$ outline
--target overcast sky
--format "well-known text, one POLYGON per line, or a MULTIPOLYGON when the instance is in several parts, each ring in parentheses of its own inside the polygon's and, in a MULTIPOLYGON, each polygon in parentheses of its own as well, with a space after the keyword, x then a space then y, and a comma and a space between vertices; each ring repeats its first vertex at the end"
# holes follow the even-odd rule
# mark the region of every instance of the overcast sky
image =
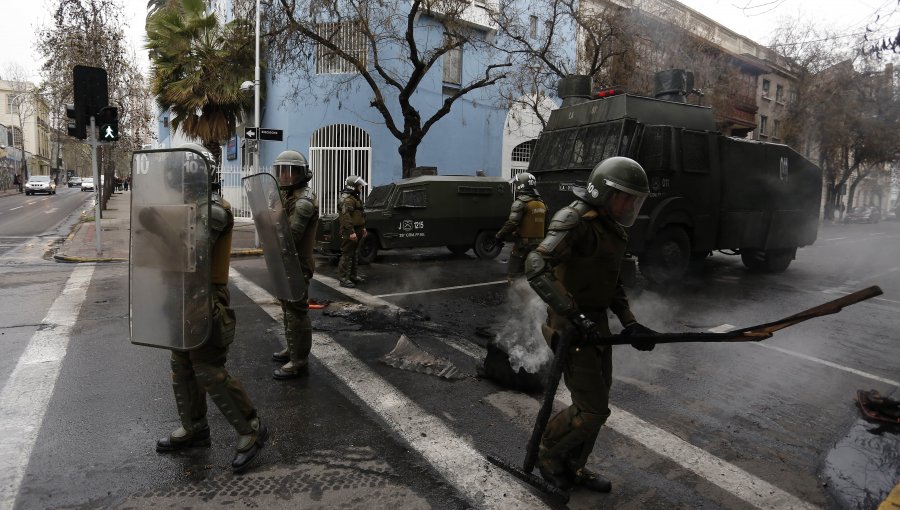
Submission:
MULTIPOLYGON (((841 34, 855 34, 864 31, 867 25, 881 30, 881 35, 893 37, 900 26, 900 11, 897 0, 679 0, 683 3, 731 29, 764 45, 769 42, 769 35, 780 18, 801 16, 815 20, 821 24, 835 29, 841 34)), ((48 26, 51 0, 27 0, 18 2, 13 9, 8 6, 0 16, 0 74, 5 74, 10 64, 16 64, 25 69, 32 81, 37 82, 40 60, 34 49, 35 35, 41 26, 48 26)), ((124 16, 130 26, 127 33, 143 68, 148 68, 146 53, 143 49, 143 30, 146 8, 146 0, 119 0, 125 8, 124 16)), ((6 5, 16 0, 3 0, 6 5)))

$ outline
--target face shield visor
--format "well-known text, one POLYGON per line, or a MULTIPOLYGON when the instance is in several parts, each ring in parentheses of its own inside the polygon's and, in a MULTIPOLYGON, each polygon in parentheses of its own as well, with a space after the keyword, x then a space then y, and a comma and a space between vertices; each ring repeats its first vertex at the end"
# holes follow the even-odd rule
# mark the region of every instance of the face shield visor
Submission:
POLYGON ((359 177, 358 177, 354 183, 354 187, 361 189, 363 187, 367 186, 368 184, 363 178, 359 177))
POLYGON ((640 209, 648 193, 641 193, 608 180, 604 180, 604 184, 613 189, 612 195, 609 199, 607 207, 613 219, 619 224, 624 227, 629 227, 633 225, 638 215, 640 209))
POLYGON ((306 171, 305 167, 295 165, 281 164, 277 164, 273 166, 273 173, 281 187, 286 187, 291 186, 300 181, 306 177, 306 171))

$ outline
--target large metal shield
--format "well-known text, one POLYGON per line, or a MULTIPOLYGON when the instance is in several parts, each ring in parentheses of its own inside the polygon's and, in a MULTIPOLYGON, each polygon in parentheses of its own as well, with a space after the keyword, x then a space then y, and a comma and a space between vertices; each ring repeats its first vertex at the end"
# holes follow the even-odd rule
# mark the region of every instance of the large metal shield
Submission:
POLYGON ((273 281, 275 297, 291 301, 307 300, 308 284, 303 274, 298 256, 282 201, 277 181, 273 175, 266 173, 258 173, 241 179, 245 188, 258 235, 269 273, 273 281))
POLYGON ((188 149, 134 151, 132 164, 131 215, 129 268, 130 330, 132 343, 181 351, 199 348, 209 337, 211 329, 212 305, 210 289, 211 266, 209 229, 210 191, 207 161, 198 153, 188 149))

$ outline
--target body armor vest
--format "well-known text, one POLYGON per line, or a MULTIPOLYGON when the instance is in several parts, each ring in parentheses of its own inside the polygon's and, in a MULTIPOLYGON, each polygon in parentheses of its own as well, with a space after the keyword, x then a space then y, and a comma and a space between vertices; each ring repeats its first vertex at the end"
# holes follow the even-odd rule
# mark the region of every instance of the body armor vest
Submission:
POLYGON ((524 216, 518 229, 519 238, 539 240, 544 238, 545 232, 545 218, 547 210, 545 204, 541 201, 533 198, 527 202, 524 216))

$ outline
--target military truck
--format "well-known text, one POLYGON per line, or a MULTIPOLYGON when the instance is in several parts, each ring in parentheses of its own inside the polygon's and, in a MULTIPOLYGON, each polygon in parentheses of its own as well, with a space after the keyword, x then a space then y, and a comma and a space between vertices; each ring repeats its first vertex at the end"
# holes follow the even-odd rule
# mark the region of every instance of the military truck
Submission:
POLYGON ((637 257, 639 271, 652 281, 665 282, 680 279, 692 261, 706 257, 714 251, 738 255, 751 271, 784 272, 795 257, 797 248, 816 241, 823 175, 819 168, 787 145, 724 136, 716 127, 711 108, 688 104, 683 100, 692 88, 693 74, 680 70, 671 70, 657 75, 657 97, 652 98, 607 90, 592 93, 589 77, 571 77, 561 80, 559 93, 564 105, 553 112, 534 149, 528 171, 537 176, 538 186, 551 214, 573 200, 572 188, 584 185, 593 166, 610 156, 625 156, 637 160, 647 172, 651 190, 634 225, 628 229, 628 253, 637 257))
MULTIPOLYGON (((471 249, 480 259, 494 259, 502 248, 493 244, 494 236, 508 217, 513 198, 510 184, 506 179, 494 177, 424 175, 373 188, 366 198, 365 209, 367 234, 360 247, 359 259, 361 263, 373 262, 380 250, 446 246, 452 253, 461 255, 471 249)), ((316 249, 319 253, 335 257, 340 255, 339 221, 336 214, 321 217, 316 249)))

